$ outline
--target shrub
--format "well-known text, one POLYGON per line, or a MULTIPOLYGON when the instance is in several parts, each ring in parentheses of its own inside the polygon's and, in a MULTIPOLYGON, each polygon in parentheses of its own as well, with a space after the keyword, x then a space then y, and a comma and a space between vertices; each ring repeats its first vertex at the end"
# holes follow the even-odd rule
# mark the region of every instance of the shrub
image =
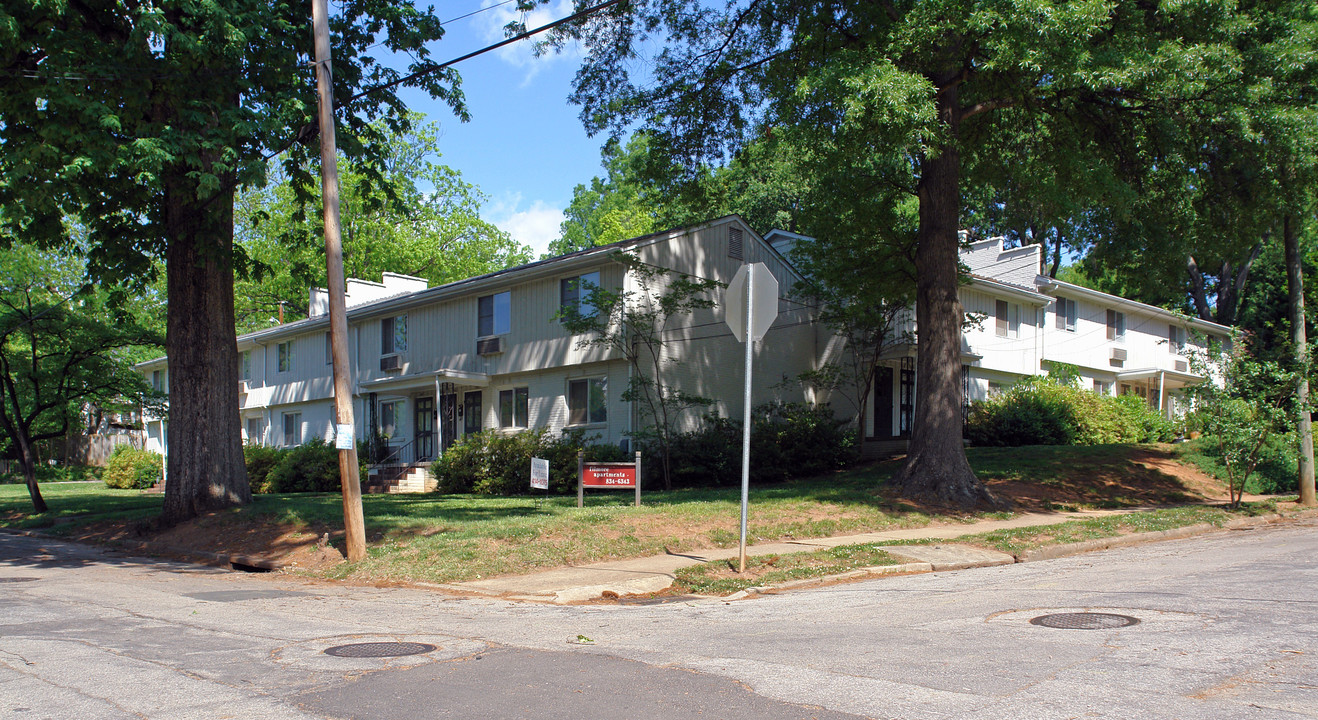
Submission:
POLYGON ((141 489, 148 488, 160 482, 162 475, 162 455, 125 445, 121 445, 113 451, 102 474, 102 479, 107 487, 122 489, 141 489))
POLYGON ((337 450, 323 440, 315 439, 293 448, 282 451, 282 456, 266 476, 265 481, 271 493, 323 492, 341 492, 341 484, 337 450))
POLYGON ((584 450, 586 462, 620 461, 628 459, 618 446, 592 443, 582 430, 567 431, 558 437, 551 437, 547 428, 510 434, 489 430, 467 436, 450 447, 432 466, 432 471, 438 482, 438 491, 446 493, 467 493, 509 495, 529 492, 530 459, 536 456, 550 461, 550 491, 559 493, 576 491, 577 450, 584 450))
POLYGON ((270 472, 274 469, 289 451, 284 449, 256 444, 246 444, 243 449, 245 464, 251 489, 254 494, 266 494, 274 492, 269 476, 270 472))
MULTIPOLYGON (((854 458, 856 446, 853 434, 843 429, 847 422, 836 419, 827 405, 812 406, 801 403, 774 403, 757 406, 752 412, 751 455, 751 479, 756 482, 777 482, 824 473, 843 467, 854 458)), ((673 486, 714 486, 739 484, 741 475, 742 423, 708 414, 699 429, 674 435, 669 444, 673 486)), ((651 468, 659 468, 658 449, 654 443, 647 443, 645 463, 651 468)), ((657 470, 645 473, 652 480, 658 478, 657 470)))
POLYGON ((1070 384, 1060 384, 1047 378, 1032 378, 1024 380, 1001 395, 972 404, 966 420, 966 437, 973 445, 990 446, 1052 445, 1087 445, 1171 441, 1174 426, 1138 396, 1101 396, 1070 384))

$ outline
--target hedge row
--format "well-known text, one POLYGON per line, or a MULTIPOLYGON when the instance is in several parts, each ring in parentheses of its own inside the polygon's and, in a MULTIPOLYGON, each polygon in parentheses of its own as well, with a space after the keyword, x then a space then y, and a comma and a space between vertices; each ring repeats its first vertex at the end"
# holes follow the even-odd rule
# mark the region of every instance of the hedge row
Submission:
MULTIPOLYGON (((244 454, 249 483, 254 494, 295 493, 302 492, 342 492, 337 450, 324 440, 316 439, 292 448, 278 448, 259 445, 244 445, 244 454)), ((363 464, 360 469, 360 477, 366 478, 366 468, 363 464)), ((366 456, 359 450, 359 459, 366 456)))
POLYGON ((1174 426, 1137 395, 1105 396, 1045 377, 1031 377, 1023 380, 1003 394, 972 404, 966 420, 966 437, 972 444, 990 446, 1050 445, 1093 445, 1119 443, 1168 442, 1174 437, 1174 426))

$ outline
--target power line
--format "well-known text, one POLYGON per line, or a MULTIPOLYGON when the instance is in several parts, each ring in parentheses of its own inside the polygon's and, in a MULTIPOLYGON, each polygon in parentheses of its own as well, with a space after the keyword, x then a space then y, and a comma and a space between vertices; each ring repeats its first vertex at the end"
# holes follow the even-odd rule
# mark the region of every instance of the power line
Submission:
POLYGON ((527 31, 454 59, 427 67, 387 83, 368 88, 349 98, 347 102, 353 102, 376 92, 410 82, 458 63, 544 32, 585 17, 617 4, 623 0, 607 0, 601 3, 547 24, 527 31))

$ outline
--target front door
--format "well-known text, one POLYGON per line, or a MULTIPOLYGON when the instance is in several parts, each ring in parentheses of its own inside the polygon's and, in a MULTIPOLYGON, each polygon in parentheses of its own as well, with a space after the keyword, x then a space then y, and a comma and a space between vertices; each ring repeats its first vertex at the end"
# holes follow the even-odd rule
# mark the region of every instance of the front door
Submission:
POLYGON ((457 397, 455 393, 440 395, 440 420, 441 448, 444 452, 456 441, 457 397))
POLYGON ((465 392, 464 399, 464 435, 479 433, 482 428, 482 393, 479 391, 465 392))
POLYGON ((434 428, 435 414, 434 397, 421 397, 416 400, 415 407, 415 457, 418 462, 433 460, 435 456, 434 428))

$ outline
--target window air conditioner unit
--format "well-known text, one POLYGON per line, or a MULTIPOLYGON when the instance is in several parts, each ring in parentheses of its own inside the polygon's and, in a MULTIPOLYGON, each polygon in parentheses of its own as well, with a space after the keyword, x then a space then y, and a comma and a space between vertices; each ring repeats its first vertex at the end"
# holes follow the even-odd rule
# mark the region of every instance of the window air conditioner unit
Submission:
POLYGON ((381 371, 396 371, 400 370, 402 365, 400 356, 393 354, 391 355, 386 355, 381 357, 380 364, 381 371))
POLYGON ((1123 362, 1127 360, 1127 350, 1120 348, 1113 348, 1111 351, 1111 360, 1123 362))
POLYGON ((1178 372, 1188 372, 1188 362, 1184 360, 1176 360, 1175 363, 1175 370, 1178 372))
POLYGON ((491 355, 503 352, 502 347, 502 337, 491 337, 477 340, 477 353, 480 355, 491 355))

